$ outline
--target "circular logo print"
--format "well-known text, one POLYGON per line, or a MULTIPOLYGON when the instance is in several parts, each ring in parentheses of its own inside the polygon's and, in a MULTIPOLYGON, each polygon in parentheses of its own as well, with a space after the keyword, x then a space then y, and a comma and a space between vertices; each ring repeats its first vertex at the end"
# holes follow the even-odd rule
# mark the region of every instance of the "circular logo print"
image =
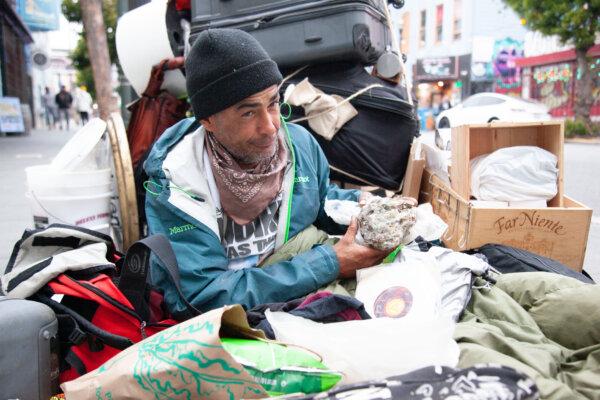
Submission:
POLYGON ((138 255, 139 254, 135 254, 130 258, 129 263, 129 268, 131 272, 136 274, 140 272, 142 265, 141 261, 138 255))
POLYGON ((412 294, 406 287, 396 286, 384 290, 376 299, 374 303, 374 311, 375 317, 382 317, 401 318, 408 314, 412 306, 413 298, 412 294))

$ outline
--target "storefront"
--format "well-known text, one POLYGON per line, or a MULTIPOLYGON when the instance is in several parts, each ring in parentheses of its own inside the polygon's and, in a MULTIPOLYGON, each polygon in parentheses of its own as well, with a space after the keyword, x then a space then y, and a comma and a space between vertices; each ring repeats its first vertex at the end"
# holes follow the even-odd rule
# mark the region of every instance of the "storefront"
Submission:
POLYGON ((9 1, 5 0, 0 0, 0 90, 0 96, 18 97, 23 105, 28 105, 32 108, 32 101, 31 78, 27 71, 27 55, 25 49, 25 45, 34 42, 29 30, 15 11, 9 1))
POLYGON ((459 102, 465 97, 465 93, 469 93, 469 83, 470 55, 465 55, 461 56, 449 56, 421 59, 417 60, 415 67, 415 80, 414 85, 418 102, 418 111, 421 119, 422 129, 433 129, 434 121, 435 117, 443 110, 451 107, 459 102))
MULTIPOLYGON (((523 97, 537 100, 548 106, 551 115, 555 117, 569 117, 574 115, 575 81, 580 78, 577 69, 575 50, 568 50, 531 57, 521 58, 515 62, 522 68, 523 97)), ((591 60, 590 65, 593 87, 592 96, 595 100, 590 111, 592 116, 600 117, 600 43, 588 51, 588 56, 591 60)))

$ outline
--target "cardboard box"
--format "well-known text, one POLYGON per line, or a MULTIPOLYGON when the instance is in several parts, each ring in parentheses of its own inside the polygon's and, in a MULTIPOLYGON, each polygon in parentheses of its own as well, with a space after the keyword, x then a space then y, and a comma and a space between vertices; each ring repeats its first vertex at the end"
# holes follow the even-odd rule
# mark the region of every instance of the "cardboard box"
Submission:
POLYGON ((478 156, 490 153, 500 148, 516 146, 536 146, 544 149, 557 156, 559 173, 558 182, 558 193, 547 205, 554 207, 559 207, 563 206, 564 189, 563 184, 563 166, 564 128, 562 121, 545 121, 543 122, 521 123, 493 123, 478 125, 464 125, 452 129, 452 167, 450 171, 451 188, 463 199, 470 199, 470 161, 478 156))
POLYGON ((488 243, 498 243, 524 249, 559 261, 577 271, 582 271, 592 214, 592 210, 580 203, 566 196, 562 197, 563 206, 543 208, 486 208, 473 206, 467 199, 461 196, 439 178, 426 169, 423 175, 420 197, 421 202, 430 202, 434 212, 448 224, 448 229, 442 239, 446 246, 458 251, 476 248, 488 243))

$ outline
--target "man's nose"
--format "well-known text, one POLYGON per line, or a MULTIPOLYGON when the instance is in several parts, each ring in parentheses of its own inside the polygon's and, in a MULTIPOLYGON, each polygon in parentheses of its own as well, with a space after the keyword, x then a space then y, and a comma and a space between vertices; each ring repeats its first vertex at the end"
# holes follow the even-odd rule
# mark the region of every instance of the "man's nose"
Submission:
POLYGON ((277 116, 265 109, 261 111, 260 115, 259 128, 260 132, 265 135, 274 135, 278 130, 278 116, 277 116))

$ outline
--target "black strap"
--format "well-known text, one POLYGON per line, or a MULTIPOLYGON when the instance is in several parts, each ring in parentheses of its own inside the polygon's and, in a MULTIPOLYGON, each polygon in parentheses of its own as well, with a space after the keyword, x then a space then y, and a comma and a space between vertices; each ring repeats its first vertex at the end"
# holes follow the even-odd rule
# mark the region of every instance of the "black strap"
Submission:
POLYGON ((181 289, 179 270, 177 260, 170 243, 166 236, 160 234, 156 234, 147 237, 134 243, 128 250, 122 269, 121 276, 119 282, 119 288, 132 304, 135 310, 140 316, 149 314, 149 309, 145 295, 145 291, 150 263, 150 254, 153 253, 159 260, 181 299, 189 310, 191 312, 196 315, 202 313, 188 302, 181 289))
MULTIPOLYGON (((44 296, 37 292, 31 299, 47 305, 57 314, 64 314, 72 317, 79 329, 96 337, 107 345, 120 350, 127 348, 133 344, 131 340, 125 337, 118 335, 116 335, 99 328, 79 314, 64 305, 44 296)), ((74 344, 79 344, 75 342, 74 344)))
POLYGON ((68 365, 76 371, 79 376, 85 375, 87 373, 87 369, 85 365, 81 359, 70 349, 69 349, 66 354, 64 358, 68 365))

